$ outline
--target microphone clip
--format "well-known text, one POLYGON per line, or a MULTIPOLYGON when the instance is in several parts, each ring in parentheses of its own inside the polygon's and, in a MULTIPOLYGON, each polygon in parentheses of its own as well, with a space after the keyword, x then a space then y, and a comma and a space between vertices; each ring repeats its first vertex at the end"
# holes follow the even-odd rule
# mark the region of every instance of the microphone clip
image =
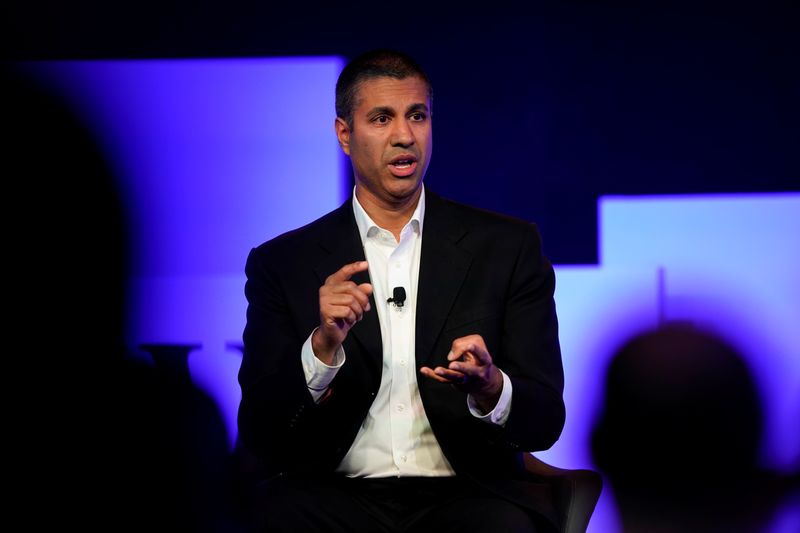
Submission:
POLYGON ((404 287, 393 287, 393 296, 387 299, 387 303, 394 303, 395 307, 402 308, 406 300, 406 293, 404 287))

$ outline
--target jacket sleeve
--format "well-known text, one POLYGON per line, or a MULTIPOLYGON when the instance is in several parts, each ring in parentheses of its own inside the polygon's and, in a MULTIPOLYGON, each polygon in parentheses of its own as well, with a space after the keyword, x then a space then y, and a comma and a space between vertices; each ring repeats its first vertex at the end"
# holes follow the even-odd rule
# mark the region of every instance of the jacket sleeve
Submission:
MULTIPOLYGON (((284 276, 281 272, 293 270, 280 261, 279 254, 268 247, 263 246, 252 250, 247 260, 245 293, 248 303, 246 324, 243 335, 244 347, 242 364, 238 373, 242 396, 238 416, 239 438, 247 449, 265 461, 268 470, 279 471, 303 469, 303 461, 317 462, 325 459, 325 451, 334 448, 330 440, 334 438, 324 424, 326 406, 315 403, 308 390, 301 360, 302 345, 314 326, 313 319, 291 304, 292 300, 311 299, 303 308, 313 305, 315 292, 313 283, 296 284, 305 287, 293 286, 291 297, 287 292, 296 278, 284 276)), ((308 468, 320 465, 307 464, 308 468)))
POLYGON ((551 447, 559 437, 565 421, 565 408, 563 400, 564 378, 558 334, 558 324, 554 300, 555 276, 553 267, 542 251, 541 240, 536 226, 531 224, 521 246, 509 281, 498 366, 511 377, 513 391, 511 412, 504 429, 506 443, 513 448, 528 451, 542 450, 551 447))

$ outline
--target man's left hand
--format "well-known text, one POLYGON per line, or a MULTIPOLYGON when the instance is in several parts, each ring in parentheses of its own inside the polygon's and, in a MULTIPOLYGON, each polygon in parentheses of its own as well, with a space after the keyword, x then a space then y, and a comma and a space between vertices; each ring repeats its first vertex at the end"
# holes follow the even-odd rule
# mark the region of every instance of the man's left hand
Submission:
POLYGON ((487 413, 493 410, 500 396, 503 386, 503 378, 501 372, 494 364, 482 337, 475 334, 455 339, 451 346, 451 350, 447 357, 449 363, 447 368, 439 366, 434 369, 423 367, 419 370, 423 375, 443 383, 451 384, 460 391, 470 394, 476 402, 480 409, 487 413))

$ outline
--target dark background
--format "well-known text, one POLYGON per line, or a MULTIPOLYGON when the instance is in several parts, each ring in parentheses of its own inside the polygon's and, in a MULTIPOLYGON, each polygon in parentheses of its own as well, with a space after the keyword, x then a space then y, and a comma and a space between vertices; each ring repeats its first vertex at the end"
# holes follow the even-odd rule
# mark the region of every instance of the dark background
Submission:
POLYGON ((764 192, 800 190, 799 133, 800 68, 798 39, 800 12, 797 2, 706 3, 698 2, 490 2, 471 9, 462 4, 351 2, 182 1, 178 2, 92 0, 75 2, 33 1, 4 4, 1 29, 5 59, 56 59, 340 55, 348 58, 374 47, 396 47, 416 57, 428 71, 434 86, 435 150, 427 181, 434 190, 451 198, 539 222, 547 253, 555 263, 594 263, 597 259, 596 199, 601 195, 764 192))

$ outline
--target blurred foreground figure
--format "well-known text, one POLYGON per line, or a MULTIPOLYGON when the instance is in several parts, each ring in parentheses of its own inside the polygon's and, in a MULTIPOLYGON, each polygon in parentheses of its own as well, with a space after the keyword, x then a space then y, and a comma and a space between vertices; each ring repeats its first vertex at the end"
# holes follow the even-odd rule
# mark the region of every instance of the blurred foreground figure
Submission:
POLYGON ((153 366, 127 358, 123 338, 126 308, 125 293, 129 239, 124 206, 113 175, 90 130, 61 98, 16 64, 0 66, 0 89, 4 110, 6 196, 15 208, 3 210, 4 248, 8 260, 5 302, 10 313, 6 343, 6 390, 12 400, 6 422, 12 433, 9 441, 11 509, 26 530, 135 531, 238 532, 224 423, 214 401, 185 377, 166 374, 153 366))
POLYGON ((607 374, 604 411, 594 431, 592 444, 595 463, 608 477, 617 500, 625 532, 762 531, 785 489, 786 481, 758 469, 758 455, 763 425, 761 405, 753 379, 737 350, 715 336, 687 325, 671 325, 635 337, 622 347, 614 357, 607 374))

